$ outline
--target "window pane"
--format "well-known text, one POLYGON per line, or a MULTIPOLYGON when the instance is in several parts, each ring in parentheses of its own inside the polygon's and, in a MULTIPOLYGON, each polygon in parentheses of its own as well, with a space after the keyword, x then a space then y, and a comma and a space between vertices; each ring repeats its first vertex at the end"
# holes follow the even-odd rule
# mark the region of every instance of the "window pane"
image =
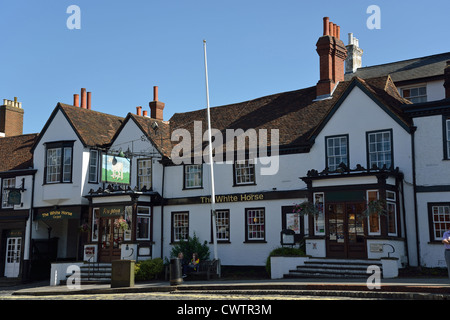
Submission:
POLYGON ((152 160, 150 159, 146 159, 144 160, 138 160, 138 185, 139 189, 145 188, 149 191, 152 187, 152 160))
POLYGON ((235 164, 235 180, 236 184, 247 184, 254 183, 255 181, 255 170, 253 162, 248 160, 244 160, 246 161, 237 161, 235 164))
POLYGON ((216 236, 218 241, 228 241, 230 240, 229 235, 230 224, 229 223, 229 211, 227 210, 217 210, 216 213, 216 232, 217 230, 216 236))
POLYGON ((369 145, 369 167, 372 168, 375 164, 378 168, 382 168, 385 164, 387 168, 390 168, 392 163, 392 153, 391 149, 392 145, 391 135, 390 131, 386 131, 381 133, 371 133, 368 135, 369 145))
POLYGON ((61 161, 61 150, 62 149, 59 148, 55 149, 48 149, 47 152, 47 177, 46 181, 49 182, 58 182, 60 181, 61 161))
POLYGON ((15 178, 6 178, 2 180, 2 208, 11 208, 14 206, 9 204, 8 203, 8 199, 10 191, 11 190, 7 190, 7 188, 15 188, 15 178))
POLYGON ((185 165, 184 169, 185 171, 184 175, 185 181, 185 188, 197 188, 202 186, 202 165, 200 164, 195 164, 193 165, 185 165))
POLYGON ((71 181, 72 161, 72 148, 64 148, 64 156, 63 175, 63 182, 69 182, 71 181))
POLYGON ((432 212, 433 230, 434 240, 442 240, 442 239, 444 232, 450 228, 450 206, 448 205, 444 205, 440 206, 433 206, 432 208, 432 212))
POLYGON ((265 240, 265 209, 250 209, 246 211, 247 217, 246 216, 247 221, 247 240, 265 240))
POLYGON ((98 170, 98 151, 96 150, 91 150, 90 153, 89 172, 89 182, 97 182, 98 170))
POLYGON ((343 136, 341 137, 335 137, 327 138, 327 165, 330 171, 334 171, 338 168, 341 163, 348 165, 347 154, 347 137, 343 136))

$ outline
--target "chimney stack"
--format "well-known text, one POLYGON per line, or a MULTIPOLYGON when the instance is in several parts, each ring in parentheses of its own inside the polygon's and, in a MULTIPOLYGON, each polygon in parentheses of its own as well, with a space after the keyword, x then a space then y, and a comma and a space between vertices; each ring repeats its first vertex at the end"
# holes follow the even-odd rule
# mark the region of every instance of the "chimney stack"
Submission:
POLYGON ((446 66, 444 70, 444 82, 445 94, 445 98, 448 99, 450 98, 450 61, 449 59, 446 63, 446 66))
POLYGON ((340 26, 330 22, 328 17, 323 17, 323 35, 317 40, 316 49, 320 59, 320 79, 317 84, 316 89, 316 95, 318 99, 326 98, 330 96, 338 82, 344 81, 344 62, 347 56, 347 51, 345 46, 340 37, 340 26))
POLYGON ((14 97, 14 101, 3 99, 3 105, 0 106, 0 130, 1 136, 5 137, 21 135, 23 134, 23 119, 24 111, 22 108, 22 103, 17 101, 17 97, 14 97))
POLYGON ((165 104, 159 101, 158 100, 158 87, 154 85, 153 89, 153 93, 154 95, 153 99, 154 100, 149 103, 150 111, 150 117, 155 119, 158 120, 163 120, 163 111, 165 104))
POLYGON ((352 73, 356 72, 358 68, 362 67, 362 57, 363 51, 359 46, 359 41, 357 38, 353 37, 353 33, 349 33, 348 36, 348 44, 346 47, 348 54, 348 55, 345 61, 345 73, 352 73))

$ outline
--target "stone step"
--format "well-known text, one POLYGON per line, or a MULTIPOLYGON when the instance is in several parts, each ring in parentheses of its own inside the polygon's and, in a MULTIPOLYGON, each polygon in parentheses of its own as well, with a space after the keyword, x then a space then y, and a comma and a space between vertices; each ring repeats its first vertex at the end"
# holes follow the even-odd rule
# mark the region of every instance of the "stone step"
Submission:
POLYGON ((301 266, 297 266, 296 270, 290 270, 288 274, 284 275, 285 278, 364 278, 368 276, 367 269, 370 265, 375 265, 381 268, 382 265, 380 260, 343 259, 314 258, 304 262, 306 263, 301 266))

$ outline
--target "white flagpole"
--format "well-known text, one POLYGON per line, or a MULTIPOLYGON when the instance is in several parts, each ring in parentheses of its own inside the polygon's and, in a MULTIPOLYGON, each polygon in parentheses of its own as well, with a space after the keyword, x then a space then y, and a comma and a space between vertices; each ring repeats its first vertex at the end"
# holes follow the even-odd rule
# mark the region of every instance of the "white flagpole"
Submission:
POLYGON ((207 65, 206 42, 207 40, 203 40, 204 53, 205 69, 206 89, 207 111, 208 128, 209 150, 210 173, 211 175, 211 204, 213 232, 214 259, 218 260, 217 247, 217 237, 216 222, 215 199, 214 173, 213 161, 212 148, 212 144, 211 121, 210 113, 209 96, 208 76, 207 65))

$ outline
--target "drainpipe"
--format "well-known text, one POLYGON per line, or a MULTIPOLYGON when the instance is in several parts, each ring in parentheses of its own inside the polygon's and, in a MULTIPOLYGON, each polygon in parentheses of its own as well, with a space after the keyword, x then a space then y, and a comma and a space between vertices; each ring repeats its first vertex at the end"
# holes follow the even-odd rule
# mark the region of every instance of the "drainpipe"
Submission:
POLYGON ((416 238, 416 247, 417 253, 418 267, 420 270, 421 266, 420 245, 419 230, 418 218, 417 197, 416 173, 415 150, 415 133, 417 129, 418 128, 414 126, 412 127, 411 128, 411 132, 412 154, 412 167, 413 181, 414 203, 415 226, 416 238))
POLYGON ((32 252, 33 254, 32 245, 32 225, 33 221, 34 205, 34 198, 35 178, 35 173, 33 173, 32 178, 31 196, 31 200, 29 214, 29 226, 28 224, 29 232, 29 251, 28 264, 26 274, 27 280, 32 278, 31 277, 31 272, 32 252))
POLYGON ((164 231, 164 200, 165 202, 164 195, 164 191, 165 171, 165 167, 164 160, 162 160, 161 163, 163 165, 162 178, 162 182, 161 201, 161 245, 161 259, 164 259, 163 253, 164 239, 163 233, 164 231))
POLYGON ((403 226, 405 238, 405 249, 407 261, 407 266, 411 265, 410 264, 409 262, 408 245, 408 240, 406 222, 406 212, 405 207, 404 188, 404 176, 403 173, 399 179, 401 179, 401 194, 402 202, 401 200, 402 211, 403 215, 402 213, 403 226))

